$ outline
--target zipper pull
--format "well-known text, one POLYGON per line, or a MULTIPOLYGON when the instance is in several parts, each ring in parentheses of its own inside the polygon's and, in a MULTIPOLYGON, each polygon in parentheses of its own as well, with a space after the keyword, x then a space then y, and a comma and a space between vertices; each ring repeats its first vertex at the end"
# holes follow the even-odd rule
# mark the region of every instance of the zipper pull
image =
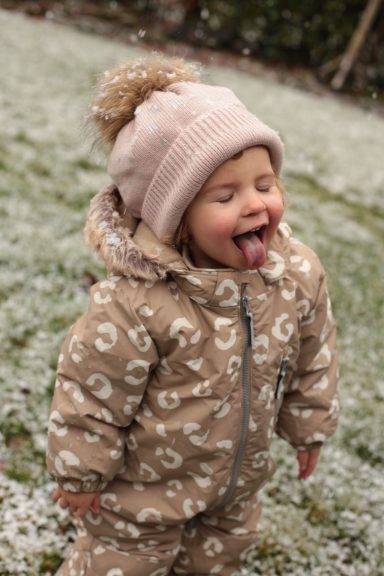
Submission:
POLYGON ((244 313, 244 317, 247 330, 248 339, 247 344, 248 346, 252 347, 252 346, 254 339, 254 334, 253 319, 249 304, 249 300, 247 296, 243 295, 242 297, 242 301, 244 313))
POLYGON ((275 400, 279 398, 283 382, 284 382, 285 377, 288 364, 288 358, 283 358, 281 362, 281 363, 278 375, 277 383, 275 391, 275 396, 274 394, 275 400))

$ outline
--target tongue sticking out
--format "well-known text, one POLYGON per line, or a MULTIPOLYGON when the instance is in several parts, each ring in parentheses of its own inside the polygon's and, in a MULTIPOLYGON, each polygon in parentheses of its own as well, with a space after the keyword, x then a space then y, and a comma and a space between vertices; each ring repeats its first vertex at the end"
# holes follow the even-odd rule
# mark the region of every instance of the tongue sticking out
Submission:
POLYGON ((235 237, 233 239, 238 248, 242 251, 243 255, 247 262, 248 269, 256 269, 264 265, 266 261, 266 250, 264 245, 262 241, 256 233, 252 232, 248 232, 235 237))

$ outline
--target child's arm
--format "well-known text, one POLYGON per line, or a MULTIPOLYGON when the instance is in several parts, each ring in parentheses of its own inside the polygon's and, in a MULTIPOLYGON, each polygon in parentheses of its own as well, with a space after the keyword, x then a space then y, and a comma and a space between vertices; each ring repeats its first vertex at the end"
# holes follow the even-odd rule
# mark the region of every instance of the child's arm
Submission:
POLYGON ((143 398, 151 371, 158 362, 157 350, 141 318, 129 304, 133 300, 130 286, 125 279, 115 279, 92 286, 89 311, 74 324, 63 345, 57 375, 49 423, 47 464, 49 473, 54 477, 64 492, 79 493, 100 492, 124 466, 124 454, 127 431, 143 398))
POLYGON ((69 508, 72 513, 79 517, 83 517, 87 512, 90 507, 96 514, 100 512, 100 492, 86 493, 82 492, 76 493, 66 492, 59 486, 57 486, 53 494, 52 498, 54 502, 58 502, 62 508, 69 508))
POLYGON ((318 450, 312 451, 312 445, 322 443, 335 432, 337 424, 339 408, 337 393, 337 357, 335 340, 336 336, 335 324, 332 315, 328 295, 325 274, 323 273, 319 279, 314 278, 312 282, 317 291, 307 312, 301 319, 301 329, 300 350, 297 362, 297 368, 291 380, 287 385, 284 394, 283 402, 279 412, 276 429, 277 433, 285 439, 296 449, 305 453, 300 457, 306 476, 313 470, 317 460, 318 450))

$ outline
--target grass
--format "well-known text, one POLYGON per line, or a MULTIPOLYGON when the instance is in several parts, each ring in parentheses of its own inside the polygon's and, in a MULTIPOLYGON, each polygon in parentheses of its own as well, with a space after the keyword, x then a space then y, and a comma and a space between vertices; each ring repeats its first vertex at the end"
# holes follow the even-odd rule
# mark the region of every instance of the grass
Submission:
MULTIPOLYGON (((82 227, 90 198, 107 180, 101 159, 90 156, 81 139, 82 117, 96 73, 137 52, 113 43, 41 22, 26 20, 0 11, 1 118, 0 151, 0 306, 1 341, 0 360, 0 569, 1 575, 43 576, 54 574, 74 533, 67 515, 49 501, 53 485, 46 474, 44 462, 48 413, 59 347, 68 327, 87 306, 88 274, 103 275, 102 266, 82 244, 82 227)), ((383 123, 375 119, 376 131, 366 158, 358 148, 353 166, 350 161, 351 149, 345 139, 352 117, 361 141, 371 120, 360 110, 335 110, 335 102, 317 99, 262 80, 211 68, 210 79, 240 89, 249 102, 257 103, 256 111, 272 124, 271 111, 277 110, 275 119, 287 138, 286 185, 289 201, 287 217, 297 236, 313 247, 319 254, 327 270, 339 335, 342 413, 340 427, 333 439, 324 449, 317 473, 305 483, 297 481, 295 455, 280 439, 273 443, 277 472, 263 492, 264 511, 257 552, 242 573, 248 576, 384 576, 384 560, 382 518, 384 513, 383 460, 384 383, 383 378, 382 329, 384 319, 382 253, 384 234, 382 179, 383 123), (318 126, 319 136, 316 142, 305 133, 313 133, 318 126), (332 155, 326 157, 327 145, 332 139, 332 155), (308 124, 295 122, 302 113, 308 124), (376 173, 369 179, 376 159, 376 173), (298 152, 299 135, 303 154, 298 152), (328 121, 327 133, 321 132, 328 121)))

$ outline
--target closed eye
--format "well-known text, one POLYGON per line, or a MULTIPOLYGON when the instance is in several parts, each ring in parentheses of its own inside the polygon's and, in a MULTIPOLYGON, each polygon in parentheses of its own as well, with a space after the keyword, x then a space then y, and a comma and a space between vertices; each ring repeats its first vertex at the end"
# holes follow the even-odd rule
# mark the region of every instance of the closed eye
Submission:
POLYGON ((215 202, 222 203, 226 203, 230 201, 233 197, 233 193, 220 197, 215 199, 215 202))
POLYGON ((269 185, 257 185, 256 188, 257 191, 262 193, 267 192, 272 188, 272 185, 267 184, 269 185))

